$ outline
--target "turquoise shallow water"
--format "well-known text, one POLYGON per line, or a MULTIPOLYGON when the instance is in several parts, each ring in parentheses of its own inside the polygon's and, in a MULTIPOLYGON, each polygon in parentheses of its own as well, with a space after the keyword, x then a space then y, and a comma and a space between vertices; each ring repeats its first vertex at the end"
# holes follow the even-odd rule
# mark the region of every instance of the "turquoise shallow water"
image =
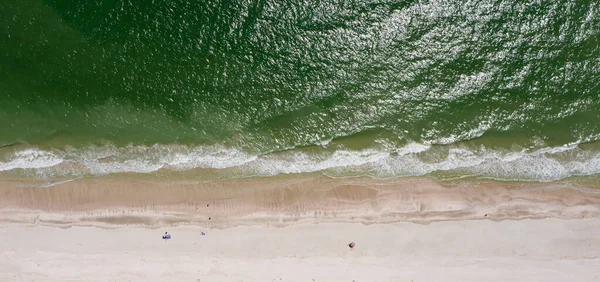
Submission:
POLYGON ((453 178, 468 177, 531 181, 548 181, 600 174, 600 1, 567 0, 520 3, 509 1, 182 1, 5 1, 0 6, 0 173, 41 177, 102 175, 125 172, 152 173, 162 169, 180 171, 209 168, 234 177, 318 172, 337 177, 366 176, 393 177, 442 174, 453 178))

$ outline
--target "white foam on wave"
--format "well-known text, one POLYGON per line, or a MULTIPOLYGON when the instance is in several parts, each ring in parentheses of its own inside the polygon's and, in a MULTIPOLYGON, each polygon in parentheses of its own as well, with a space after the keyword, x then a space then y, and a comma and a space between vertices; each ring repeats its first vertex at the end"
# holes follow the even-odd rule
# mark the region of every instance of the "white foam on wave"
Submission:
POLYGON ((412 154, 424 152, 430 149, 432 145, 427 145, 414 142, 411 142, 397 150, 396 151, 397 154, 400 155, 412 154))
POLYGON ((94 146, 80 149, 68 148, 61 150, 46 151, 32 148, 9 155, 6 162, 0 162, 0 171, 7 171, 19 169, 32 171, 41 176, 50 174, 59 175, 102 175, 127 172, 142 173, 149 173, 164 168, 175 170, 186 170, 196 168, 214 168, 218 169, 238 166, 256 159, 256 155, 251 155, 236 149, 231 149, 218 146, 210 147, 192 147, 177 145, 129 146, 118 148, 112 145, 94 146))
POLYGON ((0 171, 7 171, 17 169, 33 169, 51 167, 59 164, 63 162, 62 158, 56 155, 51 152, 37 149, 28 149, 16 152, 9 156, 7 162, 0 162, 0 171))
POLYGON ((473 151, 457 148, 453 148, 448 150, 447 154, 443 157, 432 160, 426 161, 414 154, 407 154, 390 157, 370 165, 369 170, 373 176, 380 177, 407 176, 422 176, 437 171, 444 171, 475 166, 481 164, 484 160, 477 155, 473 151))
POLYGON ((164 164, 154 163, 148 160, 142 160, 129 160, 121 162, 113 162, 105 163, 97 161, 87 161, 83 163, 86 168, 89 169, 89 173, 96 175, 103 175, 110 174, 127 172, 142 173, 148 173, 156 171, 164 167, 164 164))
POLYGON ((315 155, 302 152, 293 152, 285 154, 266 156, 247 164, 247 170, 252 171, 261 175, 276 175, 282 173, 286 174, 305 173, 327 170, 327 169, 348 167, 357 166, 377 161, 389 157, 390 153, 376 150, 368 149, 367 150, 357 151, 338 150, 330 154, 315 155))
POLYGON ((535 150, 532 154, 533 155, 554 154, 555 154, 563 152, 570 151, 578 147, 578 143, 574 143, 572 144, 567 144, 562 146, 556 147, 548 147, 540 149, 535 150))
POLYGON ((213 168, 220 169, 239 166, 250 162, 256 159, 256 155, 248 154, 236 149, 232 149, 209 147, 198 147, 191 150, 186 154, 180 153, 165 158, 166 167, 169 168, 179 170, 187 170, 195 168, 213 168))
POLYGON ((575 146, 568 149, 562 147, 554 149, 544 149, 529 153, 524 150, 517 152, 509 152, 481 149, 477 151, 460 148, 451 148, 446 157, 435 162, 426 162, 414 155, 408 155, 392 157, 373 165, 370 171, 377 177, 404 176, 416 176, 425 175, 436 172, 450 171, 459 174, 510 181, 538 181, 545 182, 558 180, 573 176, 584 176, 600 174, 600 152, 584 152, 575 146), (569 156, 566 160, 564 154, 569 156))
POLYGON ((470 140, 481 137, 484 133, 492 127, 492 123, 487 121, 483 121, 475 128, 473 128, 459 134, 450 134, 445 136, 432 139, 431 140, 432 136, 437 136, 442 135, 440 132, 434 129, 431 129, 424 134, 422 138, 427 140, 428 138, 427 144, 452 144, 461 141, 466 140, 470 140))
POLYGON ((180 145, 155 145, 150 147, 138 146, 130 146, 122 148, 117 148, 110 146, 106 148, 95 148, 92 150, 87 149, 85 153, 85 158, 77 160, 87 168, 91 174, 100 175, 123 172, 149 173, 164 168, 175 170, 187 170, 197 168, 212 168, 219 169, 238 166, 256 159, 255 155, 247 154, 239 150, 217 146, 209 147, 191 147, 180 145), (110 158, 111 160, 103 161, 102 158, 110 158))
POLYGON ((481 147, 467 147, 458 145, 442 146, 428 145, 412 142, 398 149, 330 150, 326 148, 318 148, 314 150, 289 150, 262 155, 250 154, 237 149, 218 146, 190 147, 181 145, 129 146, 118 148, 111 145, 78 149, 70 148, 63 150, 44 151, 39 149, 28 149, 3 157, 8 161, 0 162, 0 171, 23 170, 39 176, 69 176, 102 175, 127 172, 142 173, 150 173, 161 169, 178 170, 188 170, 198 168, 231 169, 228 174, 243 176, 271 176, 279 174, 291 174, 319 172, 334 176, 368 175, 375 177, 385 177, 420 176, 438 172, 449 172, 454 175, 467 176, 474 176, 504 180, 539 181, 551 181, 573 176, 580 176, 600 174, 600 151, 587 151, 574 144, 530 150, 511 151, 481 147))

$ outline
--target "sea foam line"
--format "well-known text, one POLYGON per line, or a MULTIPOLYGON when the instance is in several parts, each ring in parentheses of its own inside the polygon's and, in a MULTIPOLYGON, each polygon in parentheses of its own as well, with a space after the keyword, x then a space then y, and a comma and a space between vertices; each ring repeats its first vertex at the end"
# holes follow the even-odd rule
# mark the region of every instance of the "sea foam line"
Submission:
POLYGON ((543 181, 553 181, 572 176, 594 175, 600 173, 600 152, 583 150, 576 145, 514 151, 491 150, 484 147, 473 148, 457 146, 444 146, 426 145, 413 142, 395 150, 372 149, 327 151, 327 147, 312 153, 299 150, 290 150, 263 155, 250 154, 237 149, 218 146, 208 147, 191 147, 180 145, 131 146, 118 148, 111 145, 84 148, 47 151, 33 148, 15 152, 8 156, 4 156, 5 161, 0 163, 0 171, 12 171, 19 170, 39 176, 60 176, 79 177, 89 175, 103 175, 128 172, 141 173, 149 173, 164 169, 183 171, 199 168, 230 169, 228 173, 237 174, 241 177, 250 176, 272 176, 280 174, 292 174, 316 172, 320 171, 333 176, 351 176, 364 175, 383 178, 409 176, 420 176, 442 171, 448 171, 454 174, 506 180, 543 181))

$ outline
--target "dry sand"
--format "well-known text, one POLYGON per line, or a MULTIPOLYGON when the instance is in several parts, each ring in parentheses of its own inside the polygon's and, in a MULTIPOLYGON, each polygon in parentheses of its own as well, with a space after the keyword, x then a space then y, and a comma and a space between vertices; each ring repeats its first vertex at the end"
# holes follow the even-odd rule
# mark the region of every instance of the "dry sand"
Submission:
POLYGON ((444 185, 422 178, 387 181, 364 179, 335 180, 321 177, 288 177, 215 182, 167 182, 124 179, 82 179, 46 187, 32 180, 0 179, 0 281, 199 281, 452 281, 600 281, 600 192, 594 187, 583 187, 565 183, 536 184, 487 182, 444 185), (164 231, 169 231, 174 238, 167 242, 160 239, 164 231), (357 244, 353 251, 346 245, 352 241, 357 244), (203 230, 208 236, 199 236, 203 230))

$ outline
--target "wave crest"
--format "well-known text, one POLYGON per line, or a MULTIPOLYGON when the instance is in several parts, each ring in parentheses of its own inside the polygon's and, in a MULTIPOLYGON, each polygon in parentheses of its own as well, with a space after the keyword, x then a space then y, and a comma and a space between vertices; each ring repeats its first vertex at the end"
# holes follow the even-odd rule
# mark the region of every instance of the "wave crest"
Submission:
POLYGON ((72 148, 61 150, 43 150, 35 148, 29 148, 4 154, 0 159, 0 171, 7 173, 20 172, 42 177, 69 176, 95 176, 122 173, 151 173, 162 169, 174 171, 183 171, 195 169, 213 169, 231 177, 264 176, 318 172, 335 177, 369 176, 381 178, 429 175, 435 173, 463 176, 471 176, 504 180, 537 181, 552 181, 574 176, 594 175, 600 173, 600 152, 592 149, 584 149, 577 145, 539 148, 534 150, 524 149, 513 151, 481 147, 454 145, 426 145, 414 142, 393 150, 377 148, 359 150, 335 149, 318 146, 307 149, 294 149, 262 155, 252 154, 233 148, 218 146, 204 146, 192 147, 180 145, 128 146, 119 148, 111 145, 86 147, 78 149, 72 148))

